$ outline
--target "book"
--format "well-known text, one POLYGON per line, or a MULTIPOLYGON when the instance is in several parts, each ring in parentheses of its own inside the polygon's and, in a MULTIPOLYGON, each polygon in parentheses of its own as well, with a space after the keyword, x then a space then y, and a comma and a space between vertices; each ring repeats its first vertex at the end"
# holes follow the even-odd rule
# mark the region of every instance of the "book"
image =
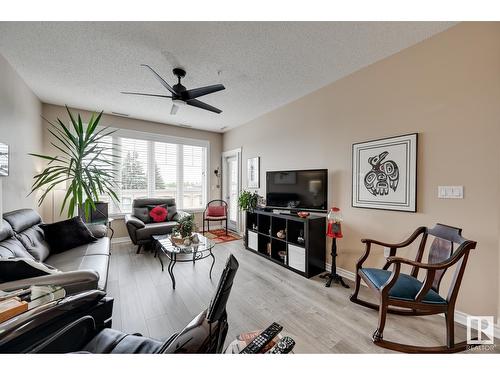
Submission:
POLYGON ((28 310, 28 304, 26 301, 22 301, 17 297, 13 297, 0 302, 0 323, 2 323, 13 317, 18 315, 28 310))

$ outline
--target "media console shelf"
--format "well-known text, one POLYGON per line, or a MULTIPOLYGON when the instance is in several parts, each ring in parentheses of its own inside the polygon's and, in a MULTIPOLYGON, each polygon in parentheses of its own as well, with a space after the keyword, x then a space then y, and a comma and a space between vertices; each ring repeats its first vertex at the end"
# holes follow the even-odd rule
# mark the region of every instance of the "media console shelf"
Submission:
POLYGON ((325 271, 325 242, 326 218, 318 215, 311 215, 305 219, 292 214, 278 214, 261 210, 246 213, 246 249, 256 253, 270 260, 302 275, 309 278, 325 271), (286 234, 285 238, 279 238, 277 234, 280 230, 284 230, 286 234), (303 237, 303 242, 298 239, 303 237))

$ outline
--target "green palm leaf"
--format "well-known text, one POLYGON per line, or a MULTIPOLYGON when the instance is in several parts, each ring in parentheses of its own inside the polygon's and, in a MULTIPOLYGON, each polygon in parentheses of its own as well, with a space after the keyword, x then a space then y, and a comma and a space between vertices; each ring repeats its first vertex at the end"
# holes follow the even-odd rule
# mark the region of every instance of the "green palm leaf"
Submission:
POLYGON ((66 191, 60 212, 62 213, 67 207, 67 216, 72 218, 79 207, 83 210, 87 219, 101 195, 109 195, 112 199, 119 201, 118 197, 114 190, 116 186, 116 171, 112 167, 118 164, 116 146, 106 138, 110 136, 115 132, 106 127, 98 128, 103 112, 97 114, 93 113, 86 126, 80 114, 74 116, 66 106, 70 121, 69 126, 59 119, 55 122, 46 121, 50 124, 49 132, 53 139, 50 144, 57 150, 58 155, 53 156, 34 153, 28 154, 34 157, 42 159, 48 164, 42 172, 35 175, 30 194, 40 189, 44 191, 38 201, 40 206, 50 192, 59 185, 65 184, 66 191))

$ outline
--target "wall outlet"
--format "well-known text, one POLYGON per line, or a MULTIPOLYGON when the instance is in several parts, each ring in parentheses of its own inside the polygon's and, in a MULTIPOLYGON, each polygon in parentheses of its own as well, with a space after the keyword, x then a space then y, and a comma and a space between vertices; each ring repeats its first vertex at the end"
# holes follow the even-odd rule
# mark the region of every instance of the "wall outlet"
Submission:
POLYGON ((463 186, 438 186, 438 198, 443 199, 463 199, 464 195, 463 194, 463 186))

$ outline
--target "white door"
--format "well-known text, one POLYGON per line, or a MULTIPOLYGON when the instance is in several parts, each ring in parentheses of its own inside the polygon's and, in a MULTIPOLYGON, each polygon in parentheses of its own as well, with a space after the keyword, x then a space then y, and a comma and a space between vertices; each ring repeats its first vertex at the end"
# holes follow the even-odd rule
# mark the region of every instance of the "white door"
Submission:
POLYGON ((239 232, 239 217, 238 198, 240 190, 240 155, 239 151, 231 151, 223 153, 223 199, 228 203, 228 228, 236 232, 239 232))

